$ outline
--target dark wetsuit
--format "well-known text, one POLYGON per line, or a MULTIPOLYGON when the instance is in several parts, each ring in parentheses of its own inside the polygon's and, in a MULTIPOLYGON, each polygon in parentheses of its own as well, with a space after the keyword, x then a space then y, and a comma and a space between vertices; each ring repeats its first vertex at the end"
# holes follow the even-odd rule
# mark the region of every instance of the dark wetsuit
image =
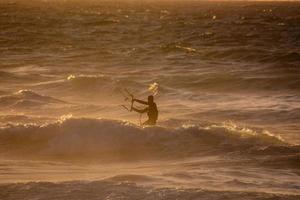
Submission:
POLYGON ((148 120, 142 124, 147 125, 155 125, 158 118, 158 112, 156 103, 152 103, 153 104, 149 104, 148 108, 146 108, 147 110, 148 120))
POLYGON ((158 118, 158 111, 156 103, 153 102, 149 103, 144 101, 138 100, 134 100, 145 105, 148 105, 148 107, 144 109, 140 110, 136 108, 132 107, 132 111, 133 110, 139 113, 146 113, 147 111, 148 118, 149 119, 142 124, 145 125, 155 125, 158 118))

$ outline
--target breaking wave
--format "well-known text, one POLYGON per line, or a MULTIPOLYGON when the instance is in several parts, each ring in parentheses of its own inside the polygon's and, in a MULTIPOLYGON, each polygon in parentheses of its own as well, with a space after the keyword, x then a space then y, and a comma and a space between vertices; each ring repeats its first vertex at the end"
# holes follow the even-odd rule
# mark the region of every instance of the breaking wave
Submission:
MULTIPOLYGON (((176 128, 158 127, 146 127, 142 128, 125 121, 118 121, 102 119, 74 118, 70 118, 42 125, 29 124, 25 125, 16 125, 8 124, 0 129, 0 136, 2 156, 22 156, 50 158, 65 158, 115 159, 141 159, 152 158, 152 159, 185 157, 209 154, 218 154, 234 152, 243 153, 249 153, 267 148, 273 147, 277 152, 282 150, 278 146, 283 146, 288 149, 292 148, 279 137, 273 135, 266 131, 260 132, 245 128, 241 128, 234 125, 223 124, 206 126, 194 125, 185 125, 176 128)), ((294 155, 300 152, 299 148, 289 153, 294 155)))

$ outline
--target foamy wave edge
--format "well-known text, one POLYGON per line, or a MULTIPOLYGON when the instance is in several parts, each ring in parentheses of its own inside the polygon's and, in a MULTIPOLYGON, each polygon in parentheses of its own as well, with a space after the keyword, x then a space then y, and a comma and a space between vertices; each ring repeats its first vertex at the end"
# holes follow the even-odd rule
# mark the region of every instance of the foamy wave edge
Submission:
POLYGON ((217 153, 237 151, 249 151, 255 149, 260 149, 272 146, 289 146, 282 139, 271 134, 265 131, 261 132, 257 132, 250 129, 237 127, 239 126, 225 124, 205 126, 195 125, 185 125, 175 128, 170 128, 157 126, 153 127, 140 127, 126 121, 120 121, 104 119, 72 118, 61 118, 56 122, 42 125, 28 124, 8 124, 0 128, 1 155, 12 155, 52 157, 64 157, 103 158, 107 156, 119 158, 126 158, 169 157, 194 156, 198 154, 209 153, 217 153))

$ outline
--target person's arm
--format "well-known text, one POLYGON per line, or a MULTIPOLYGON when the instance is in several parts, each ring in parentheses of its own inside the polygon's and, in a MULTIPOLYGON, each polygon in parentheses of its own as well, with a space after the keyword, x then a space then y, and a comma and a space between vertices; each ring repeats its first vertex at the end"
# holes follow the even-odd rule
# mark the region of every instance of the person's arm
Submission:
POLYGON ((139 113, 143 113, 147 112, 148 108, 142 109, 138 109, 133 107, 131 108, 134 112, 135 111, 139 113))
POLYGON ((148 105, 149 105, 148 102, 137 99, 132 99, 133 103, 135 101, 141 104, 148 105))

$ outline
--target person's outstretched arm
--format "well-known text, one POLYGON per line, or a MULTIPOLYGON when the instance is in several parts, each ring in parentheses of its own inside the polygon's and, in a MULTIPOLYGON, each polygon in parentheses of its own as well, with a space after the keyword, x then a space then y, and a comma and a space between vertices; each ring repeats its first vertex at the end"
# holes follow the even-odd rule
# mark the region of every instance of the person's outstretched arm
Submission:
POLYGON ((148 108, 142 109, 138 109, 133 107, 131 108, 134 112, 135 111, 139 113, 143 113, 147 112, 148 108))
POLYGON ((132 101, 135 101, 141 104, 148 105, 148 102, 142 100, 136 99, 132 99, 132 101))

